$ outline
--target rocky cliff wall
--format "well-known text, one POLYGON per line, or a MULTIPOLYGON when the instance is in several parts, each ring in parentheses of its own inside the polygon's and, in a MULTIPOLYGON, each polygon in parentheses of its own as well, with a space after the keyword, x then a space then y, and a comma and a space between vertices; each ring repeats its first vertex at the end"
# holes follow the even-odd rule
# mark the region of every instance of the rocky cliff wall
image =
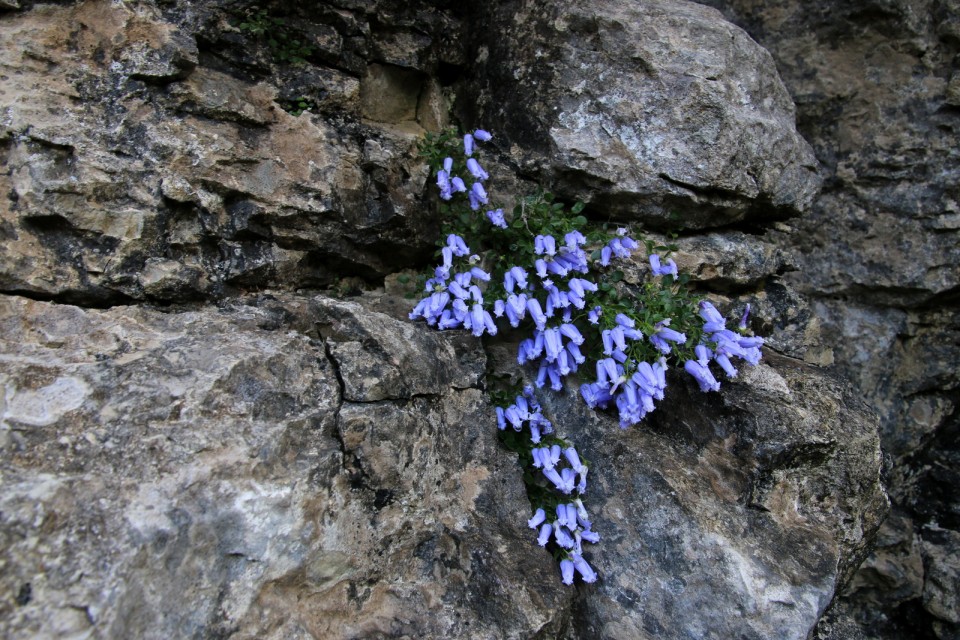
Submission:
POLYGON ((872 634, 882 637, 958 637, 957 517, 958 385, 960 331, 957 294, 960 277, 958 128, 960 124, 958 57, 960 53, 960 6, 956 2, 758 3, 713 1, 771 52, 797 106, 799 130, 813 146, 825 176, 824 188, 808 215, 798 220, 799 270, 788 278, 810 301, 822 323, 822 335, 832 355, 832 367, 854 382, 880 414, 883 447, 888 457, 887 483, 898 514, 886 524, 881 547, 851 587, 850 603, 872 634))
POLYGON ((2 625, 10 637, 746 637, 859 637, 852 616, 880 635, 898 628, 886 610, 904 603, 931 616, 923 628, 950 638, 957 594, 951 551, 950 438, 955 436, 955 258, 951 69, 956 9, 944 3, 909 12, 907 45, 884 8, 847 15, 839 28, 830 11, 724 5, 726 13, 688 2, 514 2, 469 4, 346 0, 302 5, 284 2, 11 2, 0 3, 0 183, 2 326, 2 625), (508 346, 408 325, 394 271, 428 264, 439 224, 415 141, 452 121, 495 130, 491 174, 506 194, 543 184, 565 198, 584 200, 591 218, 633 221, 655 233, 680 229, 678 261, 721 306, 734 298, 755 303, 756 329, 770 337, 766 363, 719 397, 703 400, 679 376, 670 382, 680 408, 661 412, 646 428, 622 433, 609 416, 584 413, 561 395, 549 407, 597 465, 595 514, 606 545, 591 556, 604 575, 597 585, 566 589, 522 523, 529 514, 517 467, 496 444, 484 379, 511 359, 508 346), (802 87, 838 67, 826 53, 852 45, 863 60, 884 44, 917 60, 877 55, 875 73, 837 75, 824 96, 802 87), (886 514, 876 413, 900 512, 880 533, 881 552, 854 576, 886 514), (886 92, 899 95, 905 136, 886 132, 893 106, 862 114, 886 92), (820 619, 853 575, 851 600, 820 619), (893 60, 902 72, 894 81, 882 72, 893 60), (327 296, 368 290, 344 302, 327 296))

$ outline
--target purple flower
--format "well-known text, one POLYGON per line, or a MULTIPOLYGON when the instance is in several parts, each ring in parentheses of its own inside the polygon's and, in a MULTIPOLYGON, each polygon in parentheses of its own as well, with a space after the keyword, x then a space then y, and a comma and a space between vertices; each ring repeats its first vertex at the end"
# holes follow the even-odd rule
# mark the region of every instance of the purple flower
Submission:
POLYGON ((477 179, 481 181, 489 179, 489 175, 483 169, 476 159, 472 158, 468 158, 466 165, 469 172, 477 179))
POLYGON ((579 473, 583 466, 579 458, 577 451, 573 447, 569 447, 562 452, 570 464, 573 470, 579 473))
POLYGON ((454 192, 466 192, 467 190, 466 186, 461 178, 459 176, 451 178, 451 190, 454 192))
POLYGON ((548 467, 544 466, 543 472, 544 476, 554 484, 557 489, 562 491, 565 486, 565 481, 557 470, 553 467, 548 467))
POLYGON ((735 378, 738 372, 733 366, 727 355, 717 353, 714 358, 714 359, 721 367, 725 372, 729 378, 735 378))
POLYGON ((580 532, 581 537, 589 542, 596 544, 600 541, 600 535, 594 532, 588 528, 581 531, 580 532))
POLYGON ((572 585, 574 580, 574 575, 575 567, 573 562, 567 558, 560 561, 560 568, 562 576, 562 582, 566 585, 572 585))
POLYGON ((551 256, 556 255, 556 243, 554 238, 549 235, 539 235, 535 237, 535 252, 537 255, 541 255, 545 254, 551 256))
POLYGON ((453 163, 453 159, 450 157, 446 157, 443 162, 443 170, 448 174, 452 173, 453 163))
POLYGON ((554 536, 559 546, 566 549, 572 549, 575 544, 574 540, 564 526, 557 526, 554 530, 554 536))
POLYGON ((495 210, 487 210, 486 215, 490 221, 493 225, 504 229, 508 227, 504 217, 504 213, 502 207, 495 210))
POLYGON ((488 141, 493 137, 490 133, 485 130, 479 129, 474 131, 473 136, 475 139, 484 142, 488 141))
POLYGON ((564 237, 565 242, 567 246, 572 248, 582 246, 586 243, 586 239, 579 230, 575 230, 566 234, 564 237))
POLYGON ((542 508, 538 508, 533 517, 529 519, 527 523, 529 527, 533 529, 537 529, 546 519, 546 514, 542 508))
POLYGON ((650 254, 649 259, 652 272, 655 276, 671 275, 675 277, 678 275, 678 271, 676 263, 672 259, 668 259, 667 266, 662 266, 659 255, 655 254, 650 254))
POLYGON ((573 553, 571 557, 577 572, 579 572, 585 582, 592 583, 596 581, 598 577, 596 573, 580 554, 573 553))
POLYGON ((476 278, 478 280, 486 282, 490 281, 491 276, 489 274, 478 267, 474 266, 469 271, 472 277, 476 278))
POLYGON ((746 330, 748 326, 751 307, 750 303, 747 303, 743 314, 737 327, 741 330, 746 330))
POLYGON ((527 309, 530 313, 538 330, 543 331, 547 321, 539 302, 536 298, 529 298, 527 301, 527 309))
POLYGON ((681 344, 686 343, 686 336, 668 327, 669 319, 655 324, 656 332, 649 337, 650 340, 659 351, 665 354, 669 354, 671 350, 670 342, 681 344))
POLYGON ((708 323, 713 323, 724 324, 724 319, 722 316, 710 302, 706 301, 701 301, 699 304, 699 315, 708 323))
POLYGON ((587 475, 589 468, 585 466, 580 470, 580 479, 577 488, 578 493, 583 494, 586 490, 586 483, 587 475))
POLYGON ((459 236, 455 234, 450 234, 447 238, 447 247, 449 247, 454 255, 460 257, 469 255, 470 251, 463 239, 459 236))
POLYGON ((475 210, 479 209, 480 205, 488 203, 487 195, 481 182, 475 182, 472 186, 468 194, 468 198, 472 209, 475 210))
POLYGON ((718 391, 720 386, 708 368, 695 360, 690 360, 685 363, 684 368, 698 383, 702 392, 718 391))
POLYGON ((451 185, 448 172, 444 170, 440 170, 437 175, 437 185, 440 191, 440 197, 444 200, 450 200, 452 196, 451 185))
POLYGON ((464 148, 464 152, 466 156, 472 156, 474 149, 474 137, 470 134, 466 134, 463 139, 464 148))
POLYGON ((567 323, 560 325, 559 331, 576 345, 581 345, 585 342, 583 337, 575 325, 567 323))
POLYGON ((539 546, 543 547, 547 544, 550 539, 552 532, 553 528, 550 523, 544 523, 541 527, 539 536, 538 541, 539 546))

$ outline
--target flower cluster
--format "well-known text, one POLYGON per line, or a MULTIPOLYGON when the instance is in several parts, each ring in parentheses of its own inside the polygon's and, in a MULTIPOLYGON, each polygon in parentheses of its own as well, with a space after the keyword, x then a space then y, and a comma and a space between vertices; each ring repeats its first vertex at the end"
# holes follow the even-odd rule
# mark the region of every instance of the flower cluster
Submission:
POLYGON ((542 414, 542 408, 536 398, 532 387, 528 385, 507 408, 496 407, 499 430, 506 430, 508 426, 523 436, 532 461, 532 468, 539 471, 538 481, 547 480, 551 498, 536 508, 534 515, 527 522, 528 526, 538 532, 537 542, 542 547, 550 545, 556 548, 559 559, 562 579, 565 584, 572 584, 576 570, 585 582, 594 582, 598 576, 583 556, 583 542, 598 543, 601 537, 591 529, 592 525, 582 499, 586 491, 588 466, 584 464, 575 448, 564 441, 554 438, 552 443, 543 442, 544 437, 553 433, 552 423, 542 414))
MULTIPOLYGON (((487 131, 477 130, 460 138, 451 133, 441 134, 422 148, 436 173, 436 181, 449 232, 438 253, 441 262, 425 285, 425 294, 409 316, 441 329, 469 329, 475 336, 494 335, 507 326, 522 331, 517 354, 518 364, 535 367, 534 386, 562 392, 567 375, 580 376, 579 394, 591 409, 616 409, 622 429, 640 422, 664 399, 669 367, 679 365, 696 380, 702 391, 717 391, 720 385, 709 368, 714 362, 731 378, 738 374, 731 361, 738 358, 752 365, 758 364, 763 339, 747 335, 749 304, 737 330, 728 329, 721 313, 710 303, 692 298, 674 260, 658 251, 673 249, 645 243, 650 275, 643 284, 624 285, 617 264, 631 259, 641 246, 626 228, 590 227, 579 203, 568 210, 546 193, 526 198, 510 210, 492 205, 484 183, 490 178, 475 156, 476 143, 493 139, 487 131), (478 253, 472 253, 464 238, 468 234, 478 253)), ((582 542, 598 542, 583 504, 588 469, 573 446, 555 435, 552 423, 545 417, 530 384, 507 407, 497 407, 498 427, 528 466, 525 476, 535 512, 527 524, 539 532, 538 543, 555 549, 564 583, 571 584, 577 572, 586 583, 598 578, 583 556, 582 542)))
MULTIPOLYGON (((701 391, 719 391, 720 384, 713 375, 708 366, 712 359, 722 368, 729 378, 734 378, 738 373, 729 358, 733 357, 740 358, 752 365, 757 365, 761 357, 760 348, 764 341, 761 337, 747 336, 727 329, 723 317, 712 304, 706 301, 700 301, 700 315, 704 321, 703 330, 704 340, 695 349, 696 359, 685 361, 684 368, 699 384, 701 391)), ((748 304, 739 325, 741 331, 746 330, 750 309, 748 304)))
POLYGON ((430 325, 442 330, 446 329, 461 328, 471 330, 474 335, 480 337, 485 332, 495 336, 498 329, 489 312, 484 309, 483 293, 478 285, 472 281, 485 282, 490 281, 490 275, 478 266, 479 256, 472 255, 462 238, 454 234, 449 234, 446 246, 442 248, 443 263, 435 269, 434 277, 426 281, 425 291, 431 294, 422 299, 408 316, 411 320, 422 318, 430 325), (466 270, 451 275, 454 258, 469 256, 466 270))

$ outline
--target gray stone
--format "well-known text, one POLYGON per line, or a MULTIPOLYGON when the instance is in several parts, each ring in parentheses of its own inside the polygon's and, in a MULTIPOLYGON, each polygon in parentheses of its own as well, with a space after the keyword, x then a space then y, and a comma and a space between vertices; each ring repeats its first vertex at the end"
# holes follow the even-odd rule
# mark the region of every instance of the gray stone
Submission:
MULTIPOLYGON (((227 63, 200 64, 194 41, 199 34, 208 42, 231 36, 229 8, 210 3, 178 25, 149 2, 138 5, 87 2, 65 6, 49 5, 5 16, 0 23, 0 65, 7 80, 0 89, 0 161, 5 169, 0 176, 0 233, 8 250, 0 254, 0 290, 97 305, 138 300, 182 301, 269 286, 327 286, 345 274, 374 281, 430 250, 436 222, 420 201, 426 176, 413 148, 423 130, 416 121, 422 72, 401 70, 419 80, 416 85, 390 85, 376 95, 385 104, 406 94, 412 100, 402 115, 407 125, 360 124, 362 83, 338 70, 319 67, 297 81, 256 82, 247 71, 227 63), (174 261, 197 273, 170 287, 145 287, 141 274, 156 260, 174 261), (312 101, 317 112, 338 114, 330 119, 284 113, 281 103, 303 97, 312 101), (389 152, 381 160, 364 158, 363 143, 372 139, 389 152)), ((424 108, 424 122, 439 123, 437 95, 424 108)))
POLYGON ((940 528, 933 525, 924 528, 922 547, 926 577, 923 590, 923 607, 937 618, 960 631, 960 534, 953 530, 940 528))
MULTIPOLYGON (((798 127, 815 149, 828 185, 805 217, 792 222, 800 232, 792 236, 797 271, 784 275, 784 282, 806 299, 818 319, 820 339, 832 354, 832 368, 855 383, 867 401, 880 411, 883 448, 890 456, 887 476, 892 499, 917 528, 908 538, 923 538, 928 522, 955 532, 956 494, 956 389, 960 387, 956 295, 960 281, 960 249, 955 232, 958 172, 956 89, 956 59, 960 4, 954 1, 824 2, 709 0, 772 52, 784 81, 797 103, 798 127)), ((857 618, 872 625, 867 634, 879 640, 899 640, 906 633, 942 634, 951 623, 926 614, 916 598, 904 604, 905 594, 917 591, 916 577, 892 579, 904 560, 881 546, 854 584, 874 586, 853 591, 848 605, 857 618), (890 593, 881 594, 884 580, 890 593)), ((930 592, 945 595, 941 585, 930 592)))
POLYGON ((481 73, 463 108, 474 120, 502 128, 502 144, 524 168, 545 180, 548 188, 571 199, 583 200, 604 216, 611 214, 660 226, 669 226, 677 212, 686 228, 707 228, 747 219, 765 220, 807 209, 819 188, 818 166, 810 148, 795 129, 794 106, 768 53, 714 10, 689 2, 649 0, 638 3, 607 1, 524 5, 505 3, 488 6, 482 24, 474 28, 482 51, 476 67, 481 73))
POLYGON ((621 431, 612 416, 589 412, 570 387, 564 395, 545 398, 563 432, 592 463, 587 506, 603 542, 591 548, 589 557, 603 577, 586 591, 576 623, 580 637, 735 638, 808 638, 836 591, 856 569, 886 512, 886 497, 879 479, 880 455, 875 418, 838 382, 801 363, 769 355, 758 368, 743 367, 741 381, 725 383, 720 394, 701 394, 685 376, 671 377, 666 398, 645 424, 621 431))
POLYGON ((529 509, 513 454, 498 448, 490 407, 473 377, 461 377, 457 370, 403 364, 409 389, 394 389, 390 400, 350 399, 351 375, 411 338, 405 352, 425 364, 455 353, 482 370, 483 355, 420 327, 327 299, 275 298, 165 313, 127 306, 99 311, 0 296, 0 378, 3 448, 0 460, 0 635, 6 638, 62 637, 154 638, 231 636, 240 638, 481 637, 525 638, 540 633, 557 636, 573 594, 559 583, 553 561, 532 552, 525 520, 529 509), (337 351, 331 360, 312 322, 360 322, 356 352, 337 351), (456 377, 437 382, 437 372, 456 377))

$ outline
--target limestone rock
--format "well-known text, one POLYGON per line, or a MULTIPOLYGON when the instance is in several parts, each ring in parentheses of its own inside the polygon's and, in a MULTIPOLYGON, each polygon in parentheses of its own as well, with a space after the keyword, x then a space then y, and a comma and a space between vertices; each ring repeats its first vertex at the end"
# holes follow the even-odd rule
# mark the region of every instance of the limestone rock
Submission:
MULTIPOLYGON (((135 300, 181 301, 270 286, 325 286, 346 275, 374 280, 430 250, 436 224, 420 201, 426 175, 414 153, 416 139, 423 131, 417 121, 419 84, 407 87, 414 97, 406 128, 360 123, 362 82, 338 69, 319 67, 296 81, 259 80, 227 61, 201 63, 197 45, 239 36, 230 26, 230 8, 212 3, 179 20, 148 2, 134 5, 95 0, 64 6, 40 6, 0 18, 0 69, 7 80, 0 89, 0 163, 5 169, 0 175, 0 233, 6 250, 0 253, 0 290, 97 305, 135 300), (157 260, 182 274, 172 286, 151 286, 157 260), (315 110, 294 118, 281 107, 303 98, 315 110), (385 150, 378 158, 363 153, 369 143, 385 150)), ((435 127, 441 119, 425 106, 424 117, 435 127)), ((421 71, 407 71, 423 83, 421 71)))
POLYGON ((809 146, 795 130, 793 104, 768 53, 715 11, 690 2, 649 0, 638 3, 603 1, 522 5, 514 2, 491 5, 476 31, 480 77, 464 108, 477 122, 495 123, 504 130, 500 144, 528 170, 543 178, 554 192, 587 202, 604 218, 611 214, 666 227, 676 212, 687 228, 714 227, 745 219, 767 220, 807 209, 819 187, 816 161, 809 146))
POLYGON ((128 306, 99 311, 5 296, 0 299, 0 448, 0 635, 7 638, 56 637, 164 638, 229 636, 238 638, 477 637, 527 638, 541 632, 556 637, 573 593, 560 585, 552 561, 532 552, 525 521, 529 509, 513 454, 498 448, 490 406, 477 386, 482 353, 417 326, 329 299, 276 298, 166 313, 128 306), (407 385, 383 400, 351 395, 353 373, 383 360, 400 344, 414 361, 403 363, 407 385), (333 318, 354 326, 356 350, 335 349, 318 336, 313 323, 333 318), (450 369, 428 367, 438 356, 451 359, 450 369), (474 373, 461 376, 457 357, 474 373))
POLYGON ((806 365, 770 355, 758 368, 741 368, 742 381, 726 383, 720 394, 702 394, 683 378, 671 379, 666 398, 646 425, 620 432, 613 418, 589 412, 569 388, 566 396, 546 398, 580 452, 593 462, 587 504, 603 542, 590 550, 603 577, 584 599, 578 629, 582 637, 687 637, 808 638, 833 596, 834 590, 854 571, 885 514, 887 500, 879 479, 880 453, 874 418, 839 384, 806 365), (624 616, 624 610, 635 609, 640 615, 624 616))
POLYGON ((0 629, 5 637, 160 637, 227 634, 242 638, 472 637, 622 637, 645 633, 670 638, 709 629, 728 635, 806 637, 884 511, 875 424, 829 379, 780 358, 749 372, 722 395, 701 396, 677 380, 658 421, 625 432, 569 395, 546 398, 564 430, 593 462, 589 505, 603 539, 592 555, 604 578, 595 586, 564 588, 551 556, 539 548, 524 521, 530 515, 516 459, 497 443, 492 408, 481 392, 486 361, 478 341, 465 332, 441 333, 373 311, 367 303, 276 295, 168 313, 133 307, 92 310, 7 296, 0 298, 2 425, 0 557, 3 561, 0 629))
MULTIPOLYGON (((890 456, 887 478, 892 499, 915 528, 910 537, 922 542, 931 526, 957 531, 955 494, 957 447, 956 389, 960 387, 957 344, 960 331, 955 297, 960 285, 960 246, 957 242, 958 111, 955 107, 959 6, 957 2, 861 1, 842 4, 827 2, 705 0, 747 31, 772 53, 784 82, 797 103, 798 128, 814 148, 825 175, 825 188, 806 216, 792 222, 799 230, 791 239, 798 269, 782 279, 815 309, 824 346, 830 350, 833 369, 854 382, 868 402, 880 411, 883 448, 890 456)), ((913 584, 906 602, 903 580, 891 580, 885 607, 875 571, 890 564, 892 553, 881 547, 857 583, 873 583, 874 588, 854 591, 848 605, 871 637, 881 640, 942 633, 944 620, 929 612, 913 584)), ((944 593, 938 585, 930 593, 944 593)))

